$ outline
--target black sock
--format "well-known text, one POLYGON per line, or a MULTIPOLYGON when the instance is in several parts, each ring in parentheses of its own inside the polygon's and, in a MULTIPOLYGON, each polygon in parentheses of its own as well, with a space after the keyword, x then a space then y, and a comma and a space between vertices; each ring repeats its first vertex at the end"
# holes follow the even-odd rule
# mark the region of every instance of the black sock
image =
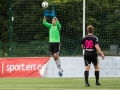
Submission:
POLYGON ((87 82, 88 84, 88 81, 89 71, 85 71, 84 74, 86 84, 87 82))
POLYGON ((96 83, 98 83, 99 79, 99 71, 95 71, 95 73, 96 83))

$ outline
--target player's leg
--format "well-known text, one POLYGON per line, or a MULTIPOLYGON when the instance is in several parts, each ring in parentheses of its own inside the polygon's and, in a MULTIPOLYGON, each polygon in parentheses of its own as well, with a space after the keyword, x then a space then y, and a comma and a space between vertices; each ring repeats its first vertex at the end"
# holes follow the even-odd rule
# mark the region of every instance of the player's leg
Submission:
POLYGON ((61 64, 59 56, 60 50, 60 44, 58 43, 56 43, 54 47, 54 59, 59 70, 61 70, 61 64))
POLYGON ((99 67, 98 63, 98 59, 97 56, 94 60, 94 64, 95 72, 96 84, 98 86, 102 85, 99 83, 99 67))
POLYGON ((59 54, 55 53, 54 54, 54 59, 56 63, 58 69, 61 70, 61 63, 59 58, 59 54))
POLYGON ((59 73, 58 73, 61 78, 63 74, 63 70, 61 68, 61 64, 59 56, 60 50, 60 43, 56 43, 54 49, 54 59, 56 63, 57 67, 59 71, 59 73))
POLYGON ((90 59, 86 56, 84 56, 85 68, 84 76, 85 80, 85 85, 86 87, 90 87, 89 81, 88 80, 90 68, 91 63, 90 59))
POLYGON ((61 78, 63 74, 63 70, 61 68, 61 63, 59 58, 60 44, 58 43, 59 44, 54 43, 50 43, 49 45, 50 49, 50 53, 53 57, 56 63, 57 68, 58 66, 59 72, 60 73, 58 73, 61 78))
POLYGON ((59 69, 61 69, 61 64, 59 58, 59 52, 56 51, 60 50, 56 47, 59 47, 55 44, 57 43, 51 43, 49 44, 50 48, 50 53, 53 57, 55 61, 58 68, 59 69))

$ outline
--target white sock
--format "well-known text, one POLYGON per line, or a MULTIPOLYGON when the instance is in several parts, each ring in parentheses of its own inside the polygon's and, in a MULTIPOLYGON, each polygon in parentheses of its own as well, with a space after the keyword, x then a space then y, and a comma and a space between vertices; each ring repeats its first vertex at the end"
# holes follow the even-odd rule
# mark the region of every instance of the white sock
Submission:
POLYGON ((61 68, 61 64, 60 60, 55 60, 57 66, 59 70, 63 70, 61 68))

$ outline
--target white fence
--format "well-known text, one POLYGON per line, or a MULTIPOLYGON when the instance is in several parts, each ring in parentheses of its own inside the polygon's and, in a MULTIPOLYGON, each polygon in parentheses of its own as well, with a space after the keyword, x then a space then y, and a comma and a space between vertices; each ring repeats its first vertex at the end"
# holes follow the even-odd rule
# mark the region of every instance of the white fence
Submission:
MULTIPOLYGON (((84 61, 83 57, 60 57, 62 68, 64 70, 63 75, 63 77, 84 77, 84 69, 85 69, 84 65, 84 61)), ((106 56, 104 60, 101 59, 101 57, 99 57, 100 61, 99 59, 100 63, 100 77, 120 77, 120 57, 110 56, 106 56)), ((49 60, 49 64, 47 68, 47 73, 46 71, 45 77, 59 77, 58 74, 58 70, 56 66, 55 62, 51 56, 50 62, 49 60)), ((94 77, 94 68, 92 64, 91 65, 91 69, 89 73, 90 78, 91 77, 94 77)))

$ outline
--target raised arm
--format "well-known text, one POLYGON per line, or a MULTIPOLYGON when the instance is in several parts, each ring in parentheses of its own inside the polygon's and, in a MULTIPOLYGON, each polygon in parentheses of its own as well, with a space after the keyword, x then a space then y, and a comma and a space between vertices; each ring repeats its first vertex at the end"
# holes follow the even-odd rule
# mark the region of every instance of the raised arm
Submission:
POLYGON ((51 24, 46 21, 46 17, 44 17, 43 22, 44 25, 49 28, 51 25, 51 24))
POLYGON ((61 25, 58 20, 55 13, 55 10, 53 10, 51 11, 51 15, 55 20, 56 18, 56 24, 59 30, 61 30, 61 25))
POLYGON ((56 17, 56 24, 59 30, 61 30, 61 25, 56 17))

